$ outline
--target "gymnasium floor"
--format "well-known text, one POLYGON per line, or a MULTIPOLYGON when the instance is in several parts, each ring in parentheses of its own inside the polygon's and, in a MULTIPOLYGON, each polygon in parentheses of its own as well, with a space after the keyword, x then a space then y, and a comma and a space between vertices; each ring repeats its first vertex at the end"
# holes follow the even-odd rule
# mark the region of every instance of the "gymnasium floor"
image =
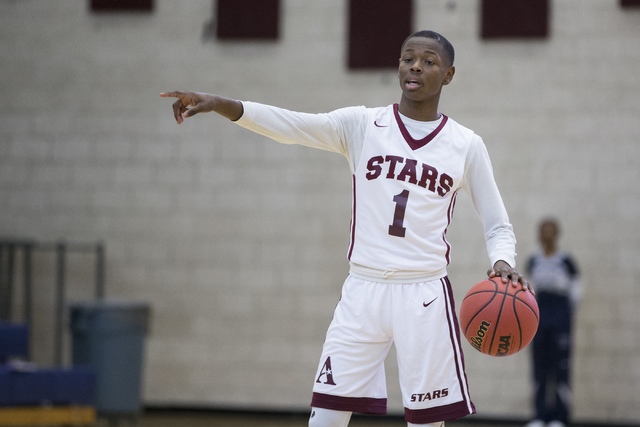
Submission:
MULTIPOLYGON (((308 414, 292 414, 213 412, 199 411, 194 412, 182 411, 176 412, 161 410, 147 410, 138 423, 138 427, 215 427, 219 426, 238 427, 306 427, 308 422, 308 414)), ((354 415, 348 427, 406 427, 406 422, 400 417, 369 417, 354 415)), ((470 419, 466 422, 460 421, 447 423, 446 427, 487 427, 491 426, 510 427, 521 427, 525 423, 494 422, 482 423, 477 420, 470 419)), ((128 427, 129 423, 120 421, 119 426, 128 427)))

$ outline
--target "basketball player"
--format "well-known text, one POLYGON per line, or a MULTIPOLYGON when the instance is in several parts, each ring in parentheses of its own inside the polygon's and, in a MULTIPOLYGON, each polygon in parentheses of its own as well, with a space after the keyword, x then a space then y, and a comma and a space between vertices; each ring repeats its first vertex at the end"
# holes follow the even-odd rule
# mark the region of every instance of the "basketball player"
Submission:
POLYGON ((528 282, 515 269, 515 237, 494 178, 488 154, 480 137, 437 110, 442 88, 454 78, 454 49, 444 37, 432 31, 421 31, 410 36, 402 45, 398 73, 402 93, 399 104, 378 108, 348 107, 325 114, 298 113, 270 106, 194 92, 168 92, 160 96, 179 98, 172 106, 178 124, 198 113, 214 111, 246 128, 285 144, 299 144, 340 153, 347 158, 352 173, 353 199, 349 249, 350 273, 343 286, 342 295, 329 328, 314 381, 310 427, 346 427, 353 412, 372 414, 386 414, 386 388, 383 363, 392 343, 396 345, 405 416, 409 425, 443 426, 445 422, 476 412, 469 395, 451 286, 445 270, 450 260, 450 247, 445 237, 452 215, 457 193, 461 188, 468 193, 482 221, 491 266, 488 274, 531 291, 528 282))
POLYGON ((540 313, 540 323, 533 341, 533 370, 535 385, 535 405, 536 419, 527 424, 527 427, 565 427, 570 414, 571 394, 570 381, 571 329, 574 305, 581 298, 582 290, 577 265, 569 253, 558 248, 559 226, 557 220, 549 218, 540 222, 539 231, 540 251, 529 258, 526 269, 527 274, 538 290, 537 300, 540 313))

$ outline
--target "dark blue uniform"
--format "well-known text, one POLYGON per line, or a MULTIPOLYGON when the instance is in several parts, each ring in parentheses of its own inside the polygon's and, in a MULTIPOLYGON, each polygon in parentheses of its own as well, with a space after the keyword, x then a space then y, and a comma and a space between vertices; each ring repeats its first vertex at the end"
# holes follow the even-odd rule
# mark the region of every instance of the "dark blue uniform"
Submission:
POLYGON ((533 342, 533 353, 535 389, 535 401, 536 417, 546 422, 556 420, 568 423, 571 396, 570 385, 570 368, 572 313, 573 302, 578 298, 579 290, 578 270, 575 262, 567 253, 559 252, 548 258, 541 252, 529 258, 527 266, 527 278, 534 286, 540 314, 539 328, 533 342))

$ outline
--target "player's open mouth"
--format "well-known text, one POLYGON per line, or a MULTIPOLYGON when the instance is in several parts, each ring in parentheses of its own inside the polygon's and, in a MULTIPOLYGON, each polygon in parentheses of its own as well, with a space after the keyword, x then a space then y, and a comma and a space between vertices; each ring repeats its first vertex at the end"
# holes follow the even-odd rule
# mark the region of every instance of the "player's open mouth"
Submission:
POLYGON ((418 80, 414 79, 410 79, 406 81, 405 85, 407 89, 416 89, 420 87, 421 85, 421 84, 418 80))

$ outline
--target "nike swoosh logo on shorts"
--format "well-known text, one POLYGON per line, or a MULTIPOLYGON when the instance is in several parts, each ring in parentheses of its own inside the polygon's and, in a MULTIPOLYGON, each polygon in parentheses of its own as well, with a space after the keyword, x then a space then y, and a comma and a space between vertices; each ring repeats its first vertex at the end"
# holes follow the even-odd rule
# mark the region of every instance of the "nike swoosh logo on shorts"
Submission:
POLYGON ((378 127, 388 127, 388 125, 381 125, 377 124, 377 121, 374 121, 374 125, 378 127))
POLYGON ((427 307, 437 299, 437 297, 435 298, 431 301, 428 303, 424 303, 423 301, 423 306, 426 307, 427 307))

